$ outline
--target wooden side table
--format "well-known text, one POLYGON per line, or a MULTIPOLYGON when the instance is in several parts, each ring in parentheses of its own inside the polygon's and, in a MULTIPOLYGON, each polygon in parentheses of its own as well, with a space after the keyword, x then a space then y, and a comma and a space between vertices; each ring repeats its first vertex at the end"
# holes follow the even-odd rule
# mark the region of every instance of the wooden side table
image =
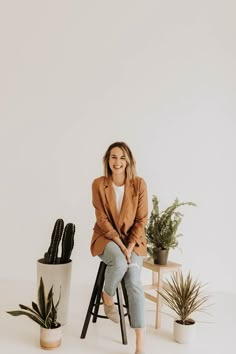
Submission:
POLYGON ((161 311, 161 302, 162 304, 161 297, 156 290, 156 296, 154 296, 147 292, 154 289, 160 290, 163 286, 163 275, 166 273, 172 273, 177 272, 181 269, 182 265, 174 262, 168 261, 166 265, 164 265, 154 264, 153 259, 151 258, 144 258, 143 265, 143 267, 148 269, 152 271, 152 284, 150 285, 144 285, 144 292, 145 298, 146 298, 151 301, 156 303, 156 316, 155 327, 156 329, 160 328, 161 324, 160 309, 161 311))

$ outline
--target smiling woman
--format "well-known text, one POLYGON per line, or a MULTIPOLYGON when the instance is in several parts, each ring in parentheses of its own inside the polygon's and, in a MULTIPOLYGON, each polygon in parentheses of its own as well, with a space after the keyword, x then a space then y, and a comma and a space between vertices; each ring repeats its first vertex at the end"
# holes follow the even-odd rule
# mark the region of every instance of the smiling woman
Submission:
POLYGON ((94 180, 92 185, 93 203, 95 210, 96 219, 93 236, 91 242, 91 252, 93 256, 99 256, 106 265, 104 290, 102 296, 106 316, 115 323, 119 323, 119 316, 117 308, 114 304, 113 299, 118 284, 124 279, 126 289, 128 298, 131 327, 135 329, 136 339, 136 354, 144 353, 144 332, 145 324, 144 293, 140 278, 140 274, 142 266, 143 258, 147 253, 145 234, 145 228, 148 213, 147 206, 147 191, 145 181, 140 177, 136 176, 135 160, 129 147, 123 142, 115 142, 109 146, 103 158, 104 168, 104 175, 94 180))
POLYGON ((125 179, 125 170, 127 165, 126 158, 121 148, 117 147, 115 147, 111 149, 111 151, 109 161, 109 165, 110 169, 112 172, 112 179, 114 183, 116 186, 120 186, 124 185, 125 179))
POLYGON ((115 178, 115 174, 114 176, 113 173, 114 171, 116 174, 116 170, 123 166, 124 167, 121 172, 123 173, 123 179, 127 178, 130 179, 134 178, 136 175, 136 166, 135 168, 136 163, 132 153, 130 149, 126 143, 122 142, 116 142, 112 144, 111 144, 107 150, 103 158, 104 168, 104 175, 107 177, 112 176, 110 177, 115 178))

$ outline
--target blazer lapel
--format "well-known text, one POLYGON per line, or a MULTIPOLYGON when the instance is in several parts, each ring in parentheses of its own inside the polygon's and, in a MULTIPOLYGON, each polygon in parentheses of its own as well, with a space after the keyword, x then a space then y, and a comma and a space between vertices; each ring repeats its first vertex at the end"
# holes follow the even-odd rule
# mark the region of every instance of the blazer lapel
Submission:
POLYGON ((133 192, 133 181, 131 180, 127 180, 125 184, 125 188, 124 193, 123 200, 119 217, 119 224, 121 225, 126 215, 126 212, 128 208, 130 205, 130 200, 132 200, 133 192))

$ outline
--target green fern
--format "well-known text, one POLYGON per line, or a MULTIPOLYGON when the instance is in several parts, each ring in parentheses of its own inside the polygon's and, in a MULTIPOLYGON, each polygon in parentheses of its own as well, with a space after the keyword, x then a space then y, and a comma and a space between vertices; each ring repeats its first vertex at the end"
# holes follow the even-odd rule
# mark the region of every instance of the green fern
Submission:
POLYGON ((148 253, 153 257, 153 254, 155 254, 157 249, 167 249, 174 248, 178 246, 178 238, 182 235, 177 233, 178 228, 182 220, 183 214, 176 210, 178 208, 185 205, 196 206, 196 204, 189 202, 181 202, 176 198, 171 206, 170 206, 160 213, 159 208, 159 201, 156 195, 153 195, 152 201, 153 207, 147 225, 145 229, 148 249, 148 253))

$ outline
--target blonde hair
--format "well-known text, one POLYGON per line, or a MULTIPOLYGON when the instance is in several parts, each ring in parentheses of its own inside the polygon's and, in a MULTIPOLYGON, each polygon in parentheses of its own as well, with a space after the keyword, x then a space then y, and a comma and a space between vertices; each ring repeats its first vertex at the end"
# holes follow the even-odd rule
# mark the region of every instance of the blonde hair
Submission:
POLYGON ((108 148, 103 158, 104 171, 104 175, 107 177, 112 175, 112 172, 109 165, 109 161, 111 150, 116 147, 119 147, 123 152, 124 153, 127 165, 126 168, 126 178, 131 179, 135 177, 136 175, 136 162, 130 149, 126 143, 122 142, 113 142, 108 148))

